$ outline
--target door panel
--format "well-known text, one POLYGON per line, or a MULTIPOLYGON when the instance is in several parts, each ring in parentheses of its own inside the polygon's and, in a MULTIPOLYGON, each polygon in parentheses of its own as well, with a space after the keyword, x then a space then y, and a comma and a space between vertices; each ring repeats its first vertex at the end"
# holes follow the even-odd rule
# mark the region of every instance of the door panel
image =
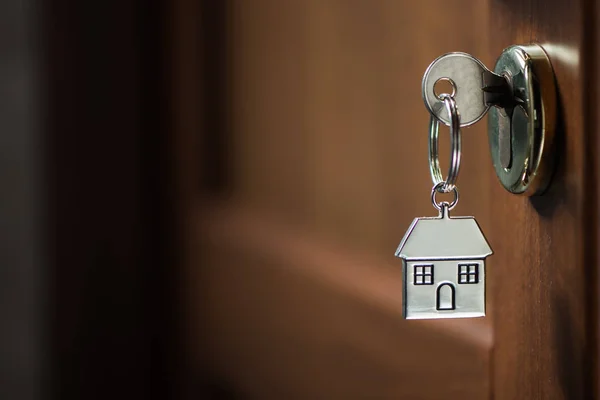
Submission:
POLYGON ((497 306, 494 311, 494 375, 496 399, 535 398, 592 398, 590 379, 594 329, 590 321, 596 282, 592 279, 597 265, 592 253, 595 243, 589 236, 597 222, 586 210, 594 195, 595 180, 590 181, 590 153, 585 150, 590 145, 584 103, 587 99, 585 84, 586 46, 583 27, 586 23, 581 2, 515 1, 492 1, 490 8, 495 17, 490 20, 491 38, 490 48, 496 55, 507 45, 532 42, 540 43, 548 53, 554 69, 559 97, 558 166, 551 187, 545 195, 534 199, 509 195, 498 185, 492 185, 492 228, 490 238, 497 248, 494 257, 490 258, 490 278, 495 284, 494 301, 497 306))

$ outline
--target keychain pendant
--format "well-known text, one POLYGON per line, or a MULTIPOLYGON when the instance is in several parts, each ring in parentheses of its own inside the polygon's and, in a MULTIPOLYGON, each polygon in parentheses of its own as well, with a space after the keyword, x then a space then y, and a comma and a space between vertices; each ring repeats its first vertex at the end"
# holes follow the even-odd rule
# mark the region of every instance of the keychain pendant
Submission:
POLYGON ((440 212, 438 217, 415 218, 394 254, 402 259, 403 277, 403 316, 407 319, 427 319, 481 317, 485 315, 485 259, 493 253, 479 226, 473 217, 450 217, 449 213, 456 205, 459 199, 459 194, 456 186, 461 160, 461 120, 453 94, 444 94, 439 97, 446 108, 450 127, 450 166, 445 180, 440 169, 438 143, 439 121, 432 113, 429 126, 429 164, 433 187, 431 193, 431 203, 440 212), (454 200, 450 203, 436 201, 436 193, 454 193, 454 200))
POLYGON ((440 213, 438 217, 415 218, 401 242, 395 254, 402 259, 403 277, 403 316, 407 319, 426 319, 480 317, 485 316, 485 259, 493 253, 474 217, 449 217, 449 211, 453 204, 443 203, 439 205, 434 202, 440 213))

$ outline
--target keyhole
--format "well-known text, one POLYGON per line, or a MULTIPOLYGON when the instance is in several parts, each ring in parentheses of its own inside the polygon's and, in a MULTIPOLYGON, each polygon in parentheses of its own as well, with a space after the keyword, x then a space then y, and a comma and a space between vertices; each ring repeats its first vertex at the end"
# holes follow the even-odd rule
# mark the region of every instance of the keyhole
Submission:
POLYGON ((498 117, 498 156, 502 167, 506 171, 510 170, 512 163, 512 121, 511 123, 512 115, 508 114, 506 109, 498 109, 497 113, 498 117))
POLYGON ((452 98, 456 92, 456 88, 455 83, 451 79, 446 77, 439 78, 434 84, 433 90, 436 97, 441 99, 442 95, 449 94, 452 98))

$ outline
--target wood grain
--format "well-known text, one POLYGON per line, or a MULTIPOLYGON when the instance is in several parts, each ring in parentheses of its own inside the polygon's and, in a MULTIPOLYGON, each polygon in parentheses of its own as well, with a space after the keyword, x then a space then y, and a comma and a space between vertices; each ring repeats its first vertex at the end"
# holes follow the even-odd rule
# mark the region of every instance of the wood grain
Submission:
POLYGON ((591 186, 585 166, 588 142, 584 117, 584 64, 583 11, 581 3, 529 1, 508 1, 491 2, 492 52, 499 54, 502 48, 512 44, 539 42, 548 53, 554 68, 560 101, 559 163, 551 188, 544 196, 532 199, 509 195, 498 185, 492 186, 493 224, 491 239, 496 245, 496 256, 490 259, 490 279, 495 282, 494 300, 496 305, 494 317, 495 346, 494 365, 495 399, 562 399, 589 398, 593 395, 589 384, 591 345, 588 292, 594 283, 588 275, 592 265, 586 265, 586 229, 585 198, 595 183, 591 186))

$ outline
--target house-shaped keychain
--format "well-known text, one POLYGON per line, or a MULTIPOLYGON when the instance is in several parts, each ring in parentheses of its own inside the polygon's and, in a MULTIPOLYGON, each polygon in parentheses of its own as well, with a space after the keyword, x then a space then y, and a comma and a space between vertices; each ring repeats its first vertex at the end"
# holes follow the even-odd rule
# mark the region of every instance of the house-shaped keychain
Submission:
POLYGON ((439 217, 415 218, 400 244, 395 255, 403 260, 403 312, 406 319, 478 317, 485 315, 485 258, 493 253, 474 217, 461 217, 451 218, 448 214, 448 208, 445 204, 441 208, 439 217))

